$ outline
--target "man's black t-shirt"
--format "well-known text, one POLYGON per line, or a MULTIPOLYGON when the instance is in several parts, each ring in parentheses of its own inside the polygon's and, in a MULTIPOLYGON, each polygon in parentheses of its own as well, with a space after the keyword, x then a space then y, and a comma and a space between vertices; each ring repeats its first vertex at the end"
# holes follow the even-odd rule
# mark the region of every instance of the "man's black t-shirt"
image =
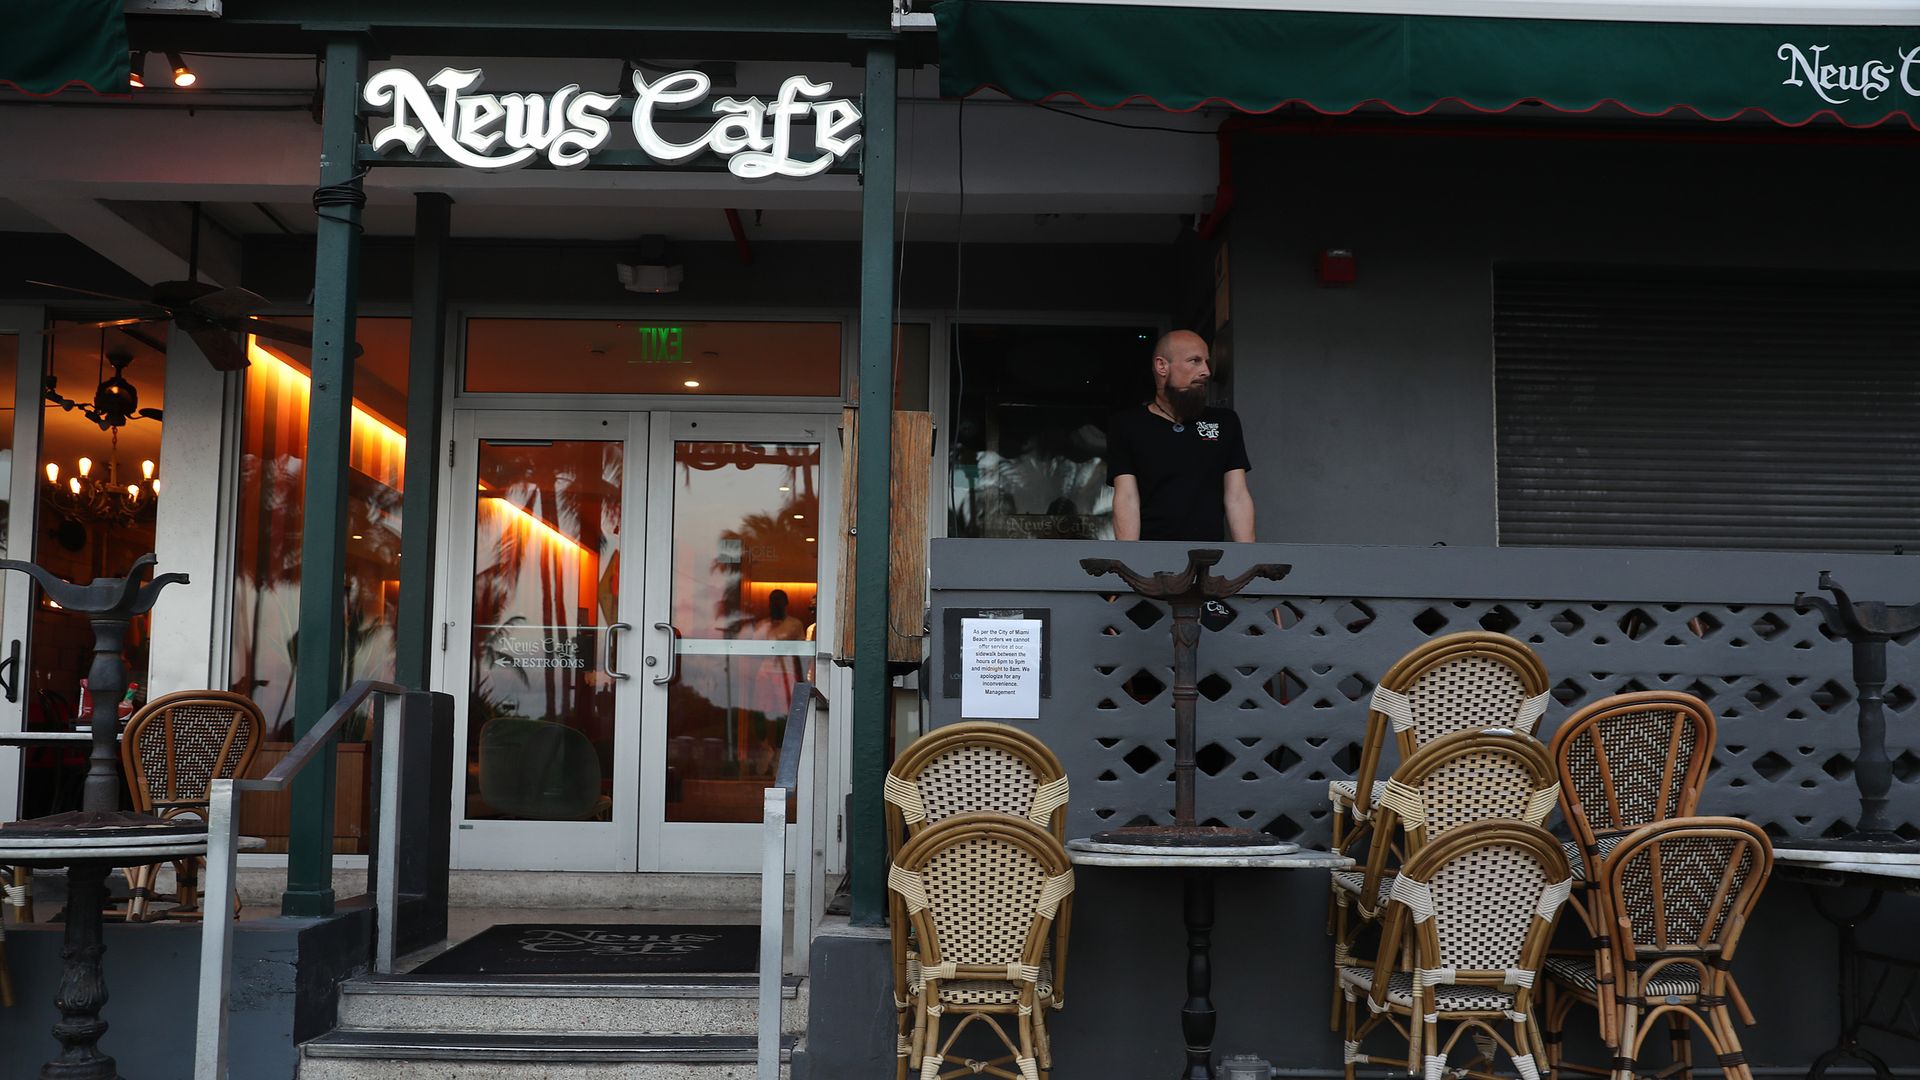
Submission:
POLYGON ((1230 409, 1208 407, 1199 419, 1182 425, 1183 430, 1143 405, 1116 412, 1108 421, 1108 484, 1118 475, 1135 475, 1140 497, 1140 539, 1221 542, 1227 537, 1223 480, 1226 471, 1251 469, 1238 416, 1230 409))

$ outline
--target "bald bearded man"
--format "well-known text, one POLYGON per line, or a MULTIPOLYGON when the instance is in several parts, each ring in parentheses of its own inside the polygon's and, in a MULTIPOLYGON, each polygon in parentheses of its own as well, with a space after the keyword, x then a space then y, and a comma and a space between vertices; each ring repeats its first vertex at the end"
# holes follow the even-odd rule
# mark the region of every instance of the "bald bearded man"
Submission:
POLYGON ((1238 543, 1255 540, 1255 508, 1245 480, 1250 465, 1238 416, 1230 409, 1209 407, 1210 351, 1204 339, 1191 331, 1177 330, 1165 335, 1156 343, 1152 359, 1154 400, 1115 414, 1108 423, 1108 481, 1114 488, 1113 526, 1116 538, 1217 543, 1228 538, 1238 543))

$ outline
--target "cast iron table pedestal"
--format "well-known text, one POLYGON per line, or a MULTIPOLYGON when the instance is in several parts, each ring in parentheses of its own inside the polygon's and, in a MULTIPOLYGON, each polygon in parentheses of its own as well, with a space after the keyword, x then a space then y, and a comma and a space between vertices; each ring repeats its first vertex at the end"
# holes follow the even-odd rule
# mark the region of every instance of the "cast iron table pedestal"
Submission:
POLYGON ((1354 865, 1351 858, 1323 851, 1302 849, 1296 844, 1277 842, 1264 848, 1184 848, 1103 843, 1078 838, 1067 843, 1069 857, 1075 865, 1131 869, 1180 869, 1183 877, 1183 919, 1187 937, 1187 996, 1180 1013, 1187 1061, 1179 1074, 1180 1080, 1214 1080, 1213 1041, 1218 1014, 1211 997, 1212 969, 1210 953, 1214 917, 1215 879, 1220 871, 1242 869, 1340 869, 1354 865))
POLYGON ((0 865, 66 868, 68 891, 64 918, 63 973, 56 1004, 63 1017, 51 1030, 63 1049, 58 1057, 42 1066, 39 1080, 118 1080, 115 1059, 100 1052, 97 1044, 109 1025, 99 1016, 108 996, 101 959, 106 876, 113 868, 205 855, 208 835, 200 823, 178 825, 145 815, 116 812, 94 814, 83 812, 0 826, 0 865))

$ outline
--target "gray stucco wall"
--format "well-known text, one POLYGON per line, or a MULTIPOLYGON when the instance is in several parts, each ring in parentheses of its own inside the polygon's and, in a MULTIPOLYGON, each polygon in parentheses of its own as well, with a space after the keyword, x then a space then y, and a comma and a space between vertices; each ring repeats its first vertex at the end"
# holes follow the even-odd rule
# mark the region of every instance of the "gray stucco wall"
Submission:
MULTIPOLYGON (((366 967, 370 939, 370 908, 349 900, 333 918, 255 918, 235 924, 230 1007, 229 1073, 238 1080, 292 1080, 298 1063, 297 1043, 332 1029, 340 980, 366 967)), ((101 1042, 102 1051, 114 1057, 123 1080, 188 1080, 192 1074, 200 927, 196 924, 164 921, 137 925, 110 923, 105 929, 104 971, 110 997, 102 1015, 110 1027, 101 1042)), ((0 1010, 0 1080, 31 1080, 61 1049, 49 1031, 60 1016, 53 1003, 60 977, 63 927, 57 923, 7 927, 6 943, 15 990, 16 1006, 0 1010)))
POLYGON ((1490 319, 1492 266, 1497 262, 1912 270, 1920 267, 1920 220, 1867 195, 1875 181, 1911 168, 1911 150, 1874 146, 1610 141, 1247 133, 1233 141, 1236 204, 1230 234, 1235 399, 1257 467, 1250 475, 1263 540, 1306 543, 1485 544, 1495 543, 1494 409, 1490 319), (1314 255, 1325 248, 1351 248, 1359 261, 1357 286, 1325 289, 1315 283, 1314 255))

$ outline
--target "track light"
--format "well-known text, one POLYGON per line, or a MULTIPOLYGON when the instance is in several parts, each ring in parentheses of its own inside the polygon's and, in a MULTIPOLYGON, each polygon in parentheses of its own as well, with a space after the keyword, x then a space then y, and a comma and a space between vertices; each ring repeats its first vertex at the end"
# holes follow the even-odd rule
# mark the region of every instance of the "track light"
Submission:
POLYGON ((147 55, 146 51, 132 51, 130 59, 130 72, 129 83, 131 88, 145 88, 144 71, 147 55))
POLYGON ((171 66, 174 85, 183 88, 193 86, 197 81, 197 76, 177 52, 167 51, 165 55, 171 66))

